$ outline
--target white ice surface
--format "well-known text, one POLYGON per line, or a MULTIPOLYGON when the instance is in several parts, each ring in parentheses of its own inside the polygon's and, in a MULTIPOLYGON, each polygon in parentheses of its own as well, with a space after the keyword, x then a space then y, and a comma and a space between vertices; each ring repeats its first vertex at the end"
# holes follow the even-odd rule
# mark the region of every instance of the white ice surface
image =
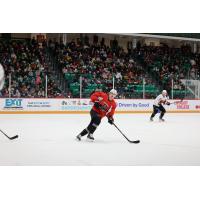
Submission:
POLYGON ((19 138, 11 142, 0 133, 0 165, 200 165, 200 114, 171 114, 167 113, 165 117, 166 122, 161 124, 156 116, 154 122, 149 122, 149 114, 121 114, 115 115, 115 122, 130 139, 141 139, 141 144, 131 144, 126 141, 114 127, 107 123, 107 119, 103 119, 102 123, 98 128, 94 135, 95 141, 91 143, 84 138, 81 142, 76 141, 75 137, 82 129, 86 127, 90 119, 89 114, 75 115, 64 114, 60 115, 0 115, 0 128, 12 136, 19 133, 19 138))

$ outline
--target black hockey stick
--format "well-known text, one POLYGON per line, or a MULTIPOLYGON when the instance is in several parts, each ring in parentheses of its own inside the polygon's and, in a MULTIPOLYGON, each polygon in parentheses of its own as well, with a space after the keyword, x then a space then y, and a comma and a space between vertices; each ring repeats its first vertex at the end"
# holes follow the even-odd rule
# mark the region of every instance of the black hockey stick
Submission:
POLYGON ((113 123, 113 124, 118 130, 126 139, 128 142, 137 144, 140 143, 140 140, 138 140, 132 141, 127 138, 117 126, 117 125, 113 123))
POLYGON ((12 136, 14 137, 9 137, 6 133, 1 130, 0 131, 0 132, 4 134, 8 139, 12 140, 18 138, 18 135, 12 136))

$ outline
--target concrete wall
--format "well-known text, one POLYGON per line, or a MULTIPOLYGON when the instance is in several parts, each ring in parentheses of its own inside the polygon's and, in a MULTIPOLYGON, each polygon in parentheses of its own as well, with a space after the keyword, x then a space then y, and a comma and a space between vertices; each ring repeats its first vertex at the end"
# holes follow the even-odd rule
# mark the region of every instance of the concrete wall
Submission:
MULTIPOLYGON (((136 41, 140 41, 142 45, 144 44, 149 45, 153 42, 154 46, 158 46, 164 43, 171 47, 174 47, 179 48, 184 44, 190 44, 193 48, 193 42, 176 40, 160 39, 155 38, 151 38, 133 37, 124 35, 120 35, 113 33, 114 34, 102 33, 96 33, 97 36, 98 34, 99 40, 100 42, 103 37, 105 40, 105 44, 108 46, 110 46, 110 42, 112 39, 113 41, 115 37, 118 41, 119 46, 122 46, 126 51, 127 47, 127 43, 129 42, 133 42, 134 38, 136 41)), ((44 33, 46 36, 47 40, 51 40, 59 42, 61 38, 62 41, 62 39, 63 33, 44 33)), ((18 38, 32 38, 33 36, 37 37, 35 36, 39 33, 11 33, 11 37, 18 38)), ((72 40, 72 39, 77 40, 77 38, 80 38, 80 33, 67 33, 67 42, 73 41, 72 40)), ((94 42, 93 41, 93 37, 95 33, 87 33, 82 33, 83 38, 86 34, 89 38, 90 43, 94 42)), ((197 47, 196 45, 197 52, 199 52, 200 54, 200 42, 197 42, 197 47)), ((0 33, 0 38, 2 35, 2 33, 0 33)))
POLYGON ((160 46, 160 39, 152 38, 146 38, 144 42, 147 46, 152 46, 150 45, 155 46, 160 46))
POLYGON ((18 38, 31 38, 31 33, 11 33, 11 37, 18 38))

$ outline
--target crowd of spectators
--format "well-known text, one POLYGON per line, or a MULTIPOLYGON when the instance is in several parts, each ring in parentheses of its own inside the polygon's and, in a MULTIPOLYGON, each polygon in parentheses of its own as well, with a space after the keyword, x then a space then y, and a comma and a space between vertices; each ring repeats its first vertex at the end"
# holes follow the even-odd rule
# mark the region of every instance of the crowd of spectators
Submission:
MULTIPOLYGON (((183 46, 180 48, 171 48, 166 45, 156 47, 152 46, 145 46, 139 45, 134 49, 126 51, 118 45, 118 41, 114 39, 110 46, 106 46, 104 38, 98 42, 98 36, 94 36, 94 40, 91 44, 86 35, 85 38, 79 39, 75 42, 74 40, 66 44, 51 41, 40 44, 34 39, 28 41, 22 40, 9 40, 11 41, 0 40, 0 63, 4 66, 6 77, 5 85, 0 95, 4 97, 9 97, 9 76, 11 76, 11 97, 23 97, 36 98, 45 97, 45 77, 48 76, 48 97, 74 97, 69 84, 79 81, 80 76, 82 76, 82 81, 83 89, 92 84, 99 86, 98 90, 109 91, 113 86, 113 76, 115 87, 119 93, 119 98, 127 98, 127 93, 135 94, 134 87, 127 87, 130 85, 142 85, 145 77, 145 85, 152 85, 159 84, 161 88, 166 88, 169 92, 171 89, 171 80, 174 79, 174 90, 183 90, 184 86, 179 79, 188 78, 200 78, 200 54, 192 53, 190 46, 183 46), (72 74, 76 76, 71 80, 67 78, 61 81, 67 82, 67 93, 64 94, 64 89, 61 90, 57 85, 55 73, 53 73, 47 56, 47 49, 50 54, 55 65, 64 78, 66 74, 72 74)), ((147 93, 146 97, 149 98, 156 96, 147 93)))
POLYGON ((143 78, 145 78, 146 84, 152 84, 157 83, 161 88, 165 88, 170 92, 172 85, 172 78, 173 80, 173 90, 182 90, 186 89, 180 79, 200 79, 200 54, 196 53, 192 53, 191 47, 186 45, 179 48, 171 48, 166 45, 156 46, 147 46, 137 45, 137 48, 130 50, 132 51, 125 52, 118 44, 117 40, 114 40, 109 47, 104 44, 104 39, 98 42, 98 39, 94 39, 93 43, 89 43, 88 39, 75 41, 73 40, 69 43, 65 45, 61 44, 54 44, 53 49, 54 55, 57 59, 59 68, 61 69, 63 73, 73 73, 78 75, 83 74, 90 74, 92 78, 83 77, 83 87, 87 87, 88 84, 102 84, 105 86, 104 90, 109 90, 112 86, 112 78, 115 77, 115 86, 123 98, 127 91, 134 93, 134 91, 127 90, 127 84, 142 84, 143 78), (148 75, 151 74, 151 77, 148 75))
POLYGON ((172 78, 174 82, 174 89, 177 90, 181 90, 185 89, 183 84, 181 83, 181 79, 199 79, 200 77, 200 54, 196 53, 192 53, 191 48, 190 46, 183 46, 180 48, 171 48, 166 45, 162 45, 164 46, 153 47, 149 46, 145 46, 141 47, 137 50, 137 52, 141 61, 143 62, 146 67, 151 73, 154 77, 158 79, 161 86, 169 90, 171 89, 172 83, 172 78))
POLYGON ((47 61, 45 55, 45 51, 46 43, 41 44, 37 43, 35 39, 30 40, 32 41, 18 40, 0 40, 0 62, 3 66, 5 71, 5 86, 1 92, 1 96, 5 97, 9 97, 9 84, 10 84, 10 96, 20 98, 18 97, 36 98, 45 97, 45 88, 46 74, 48 77, 48 97, 58 97, 62 96, 61 90, 58 87, 55 81, 55 78, 51 72, 47 61), (9 82, 11 79, 11 84, 9 82))
MULTIPOLYGON (((124 97, 127 91, 127 84, 143 84, 143 78, 145 78, 146 84, 152 84, 152 80, 147 74, 142 66, 137 64, 130 52, 125 52, 118 44, 117 40, 114 40, 111 46, 109 47, 104 44, 104 38, 99 42, 94 40, 92 44, 89 43, 88 40, 84 41, 79 40, 76 42, 73 40, 65 45, 61 43, 61 44, 49 42, 49 46, 53 52, 52 55, 56 57, 59 67, 63 74, 77 74, 77 78, 75 81, 79 82, 80 75, 83 75, 82 84, 83 84, 83 88, 87 88, 87 85, 92 84, 104 85, 104 91, 107 91, 112 88, 113 84, 113 76, 115 79, 115 85, 120 95, 120 97, 124 97), (89 76, 84 76, 86 74, 89 76)), ((134 93, 133 90, 128 92, 134 93)))

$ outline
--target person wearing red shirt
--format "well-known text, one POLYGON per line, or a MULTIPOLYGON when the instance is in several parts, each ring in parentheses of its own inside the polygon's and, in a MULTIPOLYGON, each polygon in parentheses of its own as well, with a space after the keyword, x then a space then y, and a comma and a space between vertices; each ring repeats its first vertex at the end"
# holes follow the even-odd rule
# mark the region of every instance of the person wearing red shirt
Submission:
POLYGON ((106 116, 108 119, 108 124, 109 122, 112 126, 113 122, 114 124, 114 120, 113 116, 116 108, 116 103, 114 99, 116 97, 117 93, 118 92, 114 89, 112 89, 108 94, 103 92, 95 92, 90 96, 91 100, 94 104, 90 112, 91 118, 91 120, 89 124, 76 138, 80 141, 83 136, 87 135, 87 137, 88 139, 93 141, 94 139, 93 134, 96 129, 100 124, 101 123, 101 119, 106 116))

